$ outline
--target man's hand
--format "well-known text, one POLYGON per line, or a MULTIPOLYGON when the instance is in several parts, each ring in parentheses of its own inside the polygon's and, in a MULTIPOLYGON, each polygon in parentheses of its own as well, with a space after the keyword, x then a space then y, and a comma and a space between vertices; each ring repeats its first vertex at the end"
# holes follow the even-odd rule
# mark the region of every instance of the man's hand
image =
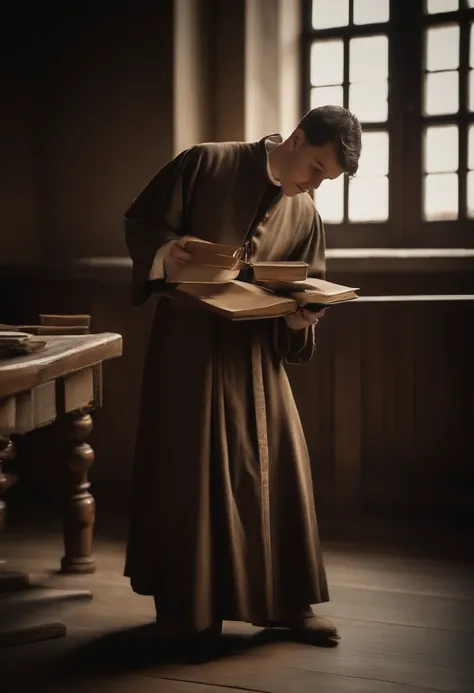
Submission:
POLYGON ((188 236, 184 236, 178 240, 171 243, 167 253, 163 260, 164 267, 166 274, 172 275, 180 268, 192 260, 192 254, 184 249, 185 244, 190 240, 201 240, 189 235, 188 236))
POLYGON ((286 322, 289 327, 294 330, 300 330, 315 324, 324 316, 326 309, 323 309, 317 312, 313 312, 301 306, 296 312, 286 316, 285 317, 286 322))

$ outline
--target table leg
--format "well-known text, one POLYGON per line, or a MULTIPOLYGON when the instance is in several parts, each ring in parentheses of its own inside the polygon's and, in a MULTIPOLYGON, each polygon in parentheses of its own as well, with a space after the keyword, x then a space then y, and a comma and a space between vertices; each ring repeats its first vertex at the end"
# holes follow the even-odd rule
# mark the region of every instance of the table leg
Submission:
POLYGON ((6 505, 2 498, 7 489, 12 485, 12 476, 3 472, 3 466, 6 462, 14 458, 15 454, 13 444, 9 437, 4 436, 0 436, 0 531, 2 534, 5 530, 6 518, 6 505))
MULTIPOLYGON (((67 632, 64 624, 56 621, 50 622, 35 621, 31 616, 35 609, 35 596, 40 595, 40 603, 45 602, 44 594, 48 591, 42 588, 38 590, 30 583, 28 574, 18 571, 6 570, 4 562, 0 561, 0 648, 12 645, 24 644, 64 636, 67 632)), ((15 451, 13 443, 8 437, 0 436, 0 533, 4 532, 6 521, 6 505, 2 498, 7 489, 16 481, 16 476, 3 472, 3 465, 15 457, 15 451)), ((85 597, 90 599, 90 594, 85 593, 85 597)), ((78 598, 84 598, 82 592, 78 598)))
POLYGON ((68 496, 63 515, 63 530, 65 554, 61 561, 61 573, 93 573, 96 568, 92 555, 93 529, 95 518, 95 501, 89 491, 88 470, 94 460, 94 452, 92 448, 85 440, 92 430, 93 422, 90 413, 82 412, 75 412, 70 416, 69 427, 69 438, 72 444, 68 466, 68 496))
MULTIPOLYGON (((15 458, 15 450, 13 442, 6 436, 0 436, 0 537, 5 530, 7 509, 2 497, 5 493, 17 480, 15 476, 4 472, 3 465, 7 462, 15 458)), ((0 592, 8 591, 28 584, 29 580, 27 575, 22 572, 7 570, 4 561, 0 560, 0 592)))

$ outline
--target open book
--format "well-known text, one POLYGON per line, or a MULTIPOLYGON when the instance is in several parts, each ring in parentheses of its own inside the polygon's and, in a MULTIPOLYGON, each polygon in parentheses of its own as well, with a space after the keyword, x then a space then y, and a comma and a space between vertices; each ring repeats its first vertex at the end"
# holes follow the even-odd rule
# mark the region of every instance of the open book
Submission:
POLYGON ((298 301, 299 304, 315 310, 338 303, 344 302, 358 298, 358 287, 350 287, 316 278, 306 278, 305 280, 288 282, 284 281, 272 281, 263 283, 265 287, 281 295, 287 295, 298 301))
MULTIPOLYGON (((188 303, 199 305, 204 309, 213 311, 233 321, 240 320, 259 319, 281 317, 294 312, 303 305, 311 309, 318 310, 322 307, 338 302, 336 298, 347 294, 346 288, 326 281, 326 293, 316 292, 316 289, 280 293, 261 285, 234 280, 226 283, 185 283, 179 284, 163 293, 171 298, 179 299, 188 303), (334 287, 332 296, 329 296, 330 284, 334 287)), ((338 300, 351 300, 358 297, 355 293, 352 297, 338 300)))
POLYGON ((190 239, 184 247, 192 253, 193 259, 167 279, 168 288, 161 292, 169 297, 197 305, 220 314, 232 320, 243 320, 281 317, 296 311, 301 306, 317 311, 326 306, 357 298, 358 289, 333 283, 325 280, 307 277, 308 263, 287 261, 246 263, 243 259, 244 248, 190 239), (252 267, 253 282, 237 280, 241 269, 252 267))
POLYGON ((177 285, 168 295, 190 304, 194 304, 223 316, 234 321, 239 320, 259 319, 281 317, 296 311, 298 303, 290 297, 279 296, 273 292, 257 285, 235 280, 227 283, 185 283, 177 285))
POLYGON ((248 268, 252 268, 254 280, 258 282, 265 282, 278 280, 285 281, 293 281, 304 280, 307 276, 308 265, 304 262, 293 261, 271 262, 261 262, 251 263, 243 260, 244 247, 220 244, 197 240, 188 240, 184 247, 192 256, 192 261, 181 267, 173 273, 168 273, 167 279, 168 283, 185 283, 207 282, 220 283, 227 282, 237 279, 241 271, 248 268))

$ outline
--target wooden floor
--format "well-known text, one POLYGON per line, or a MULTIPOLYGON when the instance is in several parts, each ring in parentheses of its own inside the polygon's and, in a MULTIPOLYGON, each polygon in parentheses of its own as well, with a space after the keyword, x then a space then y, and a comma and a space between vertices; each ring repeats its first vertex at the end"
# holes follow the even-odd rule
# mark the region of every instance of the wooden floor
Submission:
POLYGON ((246 691, 272 693, 430 693, 437 691, 474 693, 474 566, 466 559, 437 557, 436 542, 416 552, 400 543, 386 542, 384 547, 354 541, 325 543, 325 554, 332 601, 318 608, 316 612, 333 618, 343 637, 338 647, 329 649, 305 646, 244 624, 227 622, 224 629, 222 657, 203 665, 189 665, 163 658, 153 637, 153 605, 151 599, 134 595, 122 575, 124 547, 123 540, 98 535, 96 542, 97 574, 89 576, 69 577, 54 575, 62 551, 60 534, 29 530, 7 534, 0 546, 10 568, 29 570, 32 579, 54 587, 91 589, 94 599, 48 609, 47 620, 62 620, 67 625, 67 636, 56 640, 6 648, 0 653, 0 692, 27 691, 109 693, 231 693, 246 691))

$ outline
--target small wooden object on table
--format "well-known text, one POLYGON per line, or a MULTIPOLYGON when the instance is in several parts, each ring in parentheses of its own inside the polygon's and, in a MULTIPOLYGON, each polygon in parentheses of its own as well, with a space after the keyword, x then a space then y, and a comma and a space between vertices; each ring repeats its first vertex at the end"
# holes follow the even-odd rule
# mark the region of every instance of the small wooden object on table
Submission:
MULTIPOLYGON (((92 410, 102 406, 102 363, 122 355, 122 336, 114 333, 89 334, 89 316, 40 316, 40 326, 0 326, 2 334, 10 330, 29 334, 29 340, 16 351, 0 350, 0 532, 4 530, 6 507, 1 497, 16 479, 2 469, 16 455, 10 435, 23 435, 63 418, 68 421, 70 458, 66 461, 67 487, 63 516, 64 555, 61 561, 61 572, 74 574, 95 572, 95 566, 92 554, 93 527, 95 516, 95 502, 89 490, 88 470, 94 459, 93 450, 86 440, 92 428, 92 410)), ((28 575, 8 570, 0 564, 0 645, 16 644, 65 635, 65 625, 60 623, 21 624, 20 628, 8 625, 8 616, 13 600, 24 597, 24 591, 38 590, 37 586, 30 586, 28 575)), ((91 598, 91 593, 84 590, 64 591, 50 590, 52 602, 78 598, 91 598)), ((45 588, 40 588, 41 602, 45 604, 45 588)))

